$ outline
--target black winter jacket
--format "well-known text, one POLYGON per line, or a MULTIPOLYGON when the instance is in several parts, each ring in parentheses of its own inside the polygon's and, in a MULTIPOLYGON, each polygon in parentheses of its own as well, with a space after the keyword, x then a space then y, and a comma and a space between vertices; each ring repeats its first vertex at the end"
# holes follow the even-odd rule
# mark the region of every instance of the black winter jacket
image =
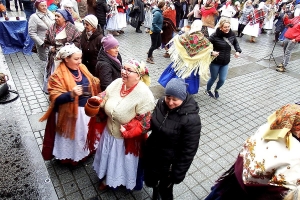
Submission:
POLYGON ((82 56, 82 62, 88 69, 93 76, 95 76, 95 69, 96 67, 98 54, 101 47, 102 47, 101 40, 103 37, 102 33, 98 30, 95 31, 89 39, 88 39, 86 34, 86 30, 84 30, 81 36, 81 46, 83 55, 82 56))
POLYGON ((96 15, 96 16, 98 20, 98 24, 103 25, 107 24, 106 23, 106 13, 108 13, 110 9, 106 2, 106 0, 97 0, 96 15))
POLYGON ((213 50, 219 52, 219 55, 211 62, 213 63, 221 65, 227 65, 230 61, 231 47, 223 38, 223 37, 228 38, 229 41, 234 47, 237 52, 241 53, 242 51, 239 45, 235 35, 231 30, 227 33, 225 33, 218 28, 217 28, 215 33, 214 33, 209 37, 209 41, 213 44, 213 50))
MULTIPOLYGON (((100 79, 100 83, 101 91, 104 91, 109 84, 116 79, 121 77, 121 66, 117 63, 109 58, 106 54, 103 48, 101 48, 99 52, 97 60, 98 60, 96 67, 96 74, 95 76, 100 79)), ((119 53, 117 57, 120 61, 122 65, 122 59, 120 54, 119 53)))
POLYGON ((185 101, 178 107, 170 110, 166 104, 164 98, 159 99, 157 104, 153 112, 151 120, 151 128, 152 132, 146 142, 144 158, 145 160, 145 182, 150 188, 156 185, 158 181, 170 174, 172 182, 177 184, 182 182, 190 166, 197 151, 199 143, 201 128, 201 123, 199 113, 199 108, 197 103, 191 95, 188 95, 185 101), (169 170, 172 165, 171 173, 169 170))

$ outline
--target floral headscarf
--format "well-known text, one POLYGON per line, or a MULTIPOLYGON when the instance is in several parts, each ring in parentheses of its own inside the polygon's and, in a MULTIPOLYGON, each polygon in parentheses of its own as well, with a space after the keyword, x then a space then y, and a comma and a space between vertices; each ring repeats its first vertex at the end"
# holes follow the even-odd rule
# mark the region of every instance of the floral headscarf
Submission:
POLYGON ((270 125, 269 129, 267 129, 263 137, 265 139, 273 140, 277 140, 280 138, 285 138, 287 147, 290 148, 290 139, 291 138, 293 133, 297 138, 300 138, 300 105, 292 104, 287 104, 279 109, 271 115, 268 118, 268 122, 270 125))
POLYGON ((146 63, 142 61, 143 62, 138 62, 138 61, 134 59, 131 59, 124 64, 127 65, 128 65, 134 68, 141 78, 141 81, 145 83, 148 86, 150 86, 151 81, 148 68, 146 67, 146 63))

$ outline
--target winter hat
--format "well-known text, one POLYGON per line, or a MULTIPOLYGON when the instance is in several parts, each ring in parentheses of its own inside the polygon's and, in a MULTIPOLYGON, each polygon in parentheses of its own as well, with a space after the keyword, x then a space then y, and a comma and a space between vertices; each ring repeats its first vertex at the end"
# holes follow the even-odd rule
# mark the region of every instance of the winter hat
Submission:
POLYGON ((183 79, 177 78, 172 78, 167 84, 165 90, 165 95, 170 96, 172 96, 181 99, 183 102, 186 98, 187 94, 187 85, 184 81, 183 79))
POLYGON ((64 2, 63 3, 63 7, 66 8, 66 7, 73 8, 74 7, 73 3, 69 0, 68 0, 64 2))
POLYGON ((62 15, 66 21, 68 21, 72 23, 73 25, 74 23, 74 21, 72 16, 70 12, 64 9, 57 9, 56 12, 62 15))
POLYGON ((35 8, 38 8, 38 5, 43 2, 46 2, 47 4, 46 0, 36 0, 34 4, 35 8))
POLYGON ((112 36, 114 35, 108 34, 107 36, 103 37, 101 41, 102 45, 103 45, 104 51, 107 51, 117 46, 119 46, 119 42, 112 36))
POLYGON ((89 23, 89 24, 95 28, 97 28, 98 22, 98 21, 97 17, 91 14, 89 15, 87 15, 84 19, 85 21, 89 23))

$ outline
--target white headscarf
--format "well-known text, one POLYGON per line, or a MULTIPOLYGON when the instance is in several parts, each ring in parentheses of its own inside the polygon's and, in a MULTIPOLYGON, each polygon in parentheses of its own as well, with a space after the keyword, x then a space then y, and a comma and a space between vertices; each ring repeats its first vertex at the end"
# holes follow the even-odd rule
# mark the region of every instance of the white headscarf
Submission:
POLYGON ((55 68, 57 68, 63 60, 64 59, 69 56, 77 52, 83 53, 82 52, 78 47, 77 47, 73 44, 69 44, 71 45, 66 45, 60 49, 58 53, 56 54, 55 59, 55 68))

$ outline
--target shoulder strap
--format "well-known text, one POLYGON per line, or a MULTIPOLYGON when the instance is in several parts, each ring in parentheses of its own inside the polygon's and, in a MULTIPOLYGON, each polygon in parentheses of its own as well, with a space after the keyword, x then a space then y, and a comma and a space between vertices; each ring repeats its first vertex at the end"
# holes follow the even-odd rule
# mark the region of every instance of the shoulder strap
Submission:
POLYGON ((225 37, 223 37, 223 38, 228 45, 231 45, 229 46, 233 49, 231 50, 235 50, 235 49, 231 42, 225 37))

